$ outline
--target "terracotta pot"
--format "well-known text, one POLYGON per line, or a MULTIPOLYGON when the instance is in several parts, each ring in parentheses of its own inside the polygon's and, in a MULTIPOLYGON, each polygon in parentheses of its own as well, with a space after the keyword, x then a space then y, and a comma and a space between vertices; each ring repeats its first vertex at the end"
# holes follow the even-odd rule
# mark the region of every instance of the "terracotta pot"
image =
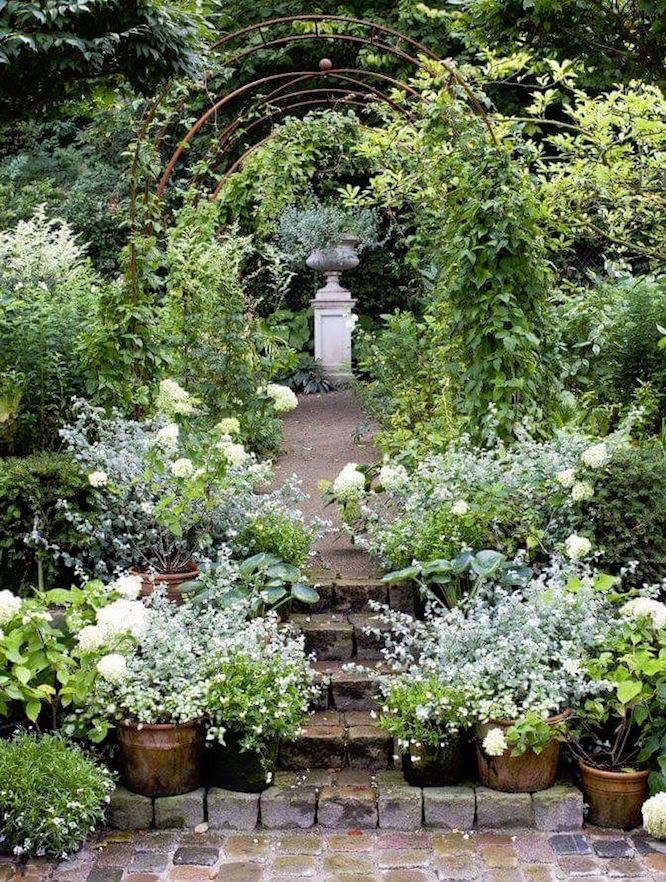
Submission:
POLYGON ((130 723, 119 723, 116 728, 120 750, 120 770, 122 780, 126 787, 136 793, 150 797, 177 795, 195 790, 202 785, 205 742, 205 728, 202 722, 194 721, 180 725, 162 724, 151 725, 130 723))
MULTIPOLYGON (((476 732, 477 743, 476 748, 478 773, 482 784, 493 789, 506 792, 536 792, 550 788, 556 781, 560 751, 560 741, 551 741, 539 755, 530 750, 517 757, 510 756, 510 750, 506 750, 502 756, 490 757, 483 751, 482 742, 490 730, 499 728, 506 732, 515 722, 511 720, 499 720, 477 725, 476 732)), ((570 715, 570 711, 566 710, 561 714, 548 718, 547 722, 552 725, 566 720, 570 715)))
POLYGON ((414 747, 412 752, 403 753, 402 760, 403 775, 408 783, 414 786, 425 787, 447 786, 457 784, 463 779, 465 770, 465 756, 460 738, 454 741, 446 743, 444 747, 434 747, 428 746, 414 747), (412 756, 419 757, 415 762, 412 756))
POLYGON ((134 568, 129 569, 131 574, 140 576, 142 580, 141 596, 146 597, 152 594, 156 585, 160 585, 166 583, 167 589, 167 595, 170 602, 180 605, 185 601, 179 589, 184 584, 197 578, 199 574, 199 568, 193 563, 189 563, 186 571, 175 573, 163 573, 159 572, 151 573, 141 572, 134 568))
POLYGON ((228 790, 252 793, 257 793, 269 788, 278 762, 279 738, 266 746, 263 757, 253 751, 242 751, 240 747, 241 736, 228 730, 225 734, 225 745, 214 743, 212 764, 214 784, 228 790))
POLYGON ((590 823, 604 827, 632 829, 640 826, 642 822, 641 809, 648 795, 648 780, 649 770, 632 772, 611 772, 598 769, 579 761, 584 793, 589 807, 587 819, 590 823))

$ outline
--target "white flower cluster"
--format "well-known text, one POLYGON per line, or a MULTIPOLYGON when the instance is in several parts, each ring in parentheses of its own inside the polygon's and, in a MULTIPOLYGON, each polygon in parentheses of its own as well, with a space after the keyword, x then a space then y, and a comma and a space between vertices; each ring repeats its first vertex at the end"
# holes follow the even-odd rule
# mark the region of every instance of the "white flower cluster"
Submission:
POLYGON ((395 491, 409 482, 409 475, 406 468, 400 464, 385 463, 381 468, 378 476, 380 484, 384 490, 391 492, 395 491))
POLYGON ((666 792, 661 792, 645 801, 642 807, 643 824, 647 832, 652 836, 658 839, 666 839, 666 792))
POLYGON ((569 536, 565 541, 565 547, 567 555, 571 560, 576 561, 586 556, 590 553, 592 546, 589 539, 574 533, 569 536))
MULTIPOLYGON (((85 652, 94 652, 100 648, 114 644, 120 639, 127 637, 138 639, 142 636, 148 625, 150 612, 141 601, 122 598, 111 603, 99 609, 97 613, 95 625, 86 625, 77 633, 77 641, 81 650, 85 652)), ((129 592, 135 588, 137 577, 130 576, 120 580, 125 591, 129 592)), ((139 578, 138 588, 142 582, 139 578)))
POLYGON ((592 469, 597 469, 602 467, 608 463, 610 457, 607 445, 603 442, 592 446, 583 451, 581 458, 585 465, 592 469))
POLYGON ((110 683, 116 684, 123 680, 127 672, 127 662, 123 655, 116 653, 112 653, 104 656, 99 660, 96 667, 99 674, 110 683))
POLYGON ((285 413, 294 410, 298 405, 298 400, 293 390, 286 386, 273 383, 269 383, 262 391, 272 399, 274 408, 277 413, 285 413))
POLYGON ((242 444, 232 441, 230 435, 223 435, 215 446, 222 452, 229 465, 235 468, 241 468, 246 465, 251 459, 251 455, 247 452, 242 444))
POLYGON ((193 462, 189 458, 181 457, 173 462, 171 465, 171 471, 174 476, 178 478, 188 478, 192 476, 195 470, 193 462))
POLYGON ((332 493, 339 502, 346 502, 355 501, 359 499, 363 492, 365 487, 365 476, 358 468, 356 463, 351 462, 346 464, 335 479, 332 485, 332 493))
POLYGON ((177 449, 180 430, 177 423, 169 423, 158 430, 155 437, 155 443, 159 445, 168 451, 173 451, 177 449))
POLYGON ((8 590, 2 590, 0 593, 0 624, 4 624, 10 621, 21 609, 22 603, 21 599, 8 590))
POLYGON ((92 472, 88 476, 88 480, 90 485, 95 488, 98 488, 106 486, 108 482, 108 476, 106 472, 102 470, 97 470, 92 472))
POLYGON ((156 410, 165 417, 183 416, 187 416, 193 413, 194 409, 194 399, 180 386, 178 382, 172 379, 166 379, 160 382, 158 394, 156 400, 156 410))
POLYGON ((215 427, 220 434, 224 436, 232 436, 238 434, 240 431, 240 425, 239 420, 235 417, 227 417, 229 418, 224 418, 217 423, 215 427))
POLYGON ((586 501, 590 499, 594 496, 594 488, 588 481, 581 481, 579 482, 575 482, 572 488, 571 496, 573 501, 576 502, 586 501))
POLYGON ((576 472, 575 468, 568 468, 557 472, 555 478, 560 485, 565 488, 570 488, 574 485, 576 478, 576 472))
POLYGON ((142 580, 141 576, 128 574, 118 578, 108 586, 108 591, 114 591, 122 597, 131 600, 135 600, 140 596, 142 585, 142 580))
POLYGON ((483 749, 488 756, 495 757, 503 755, 508 748, 508 745, 503 730, 498 727, 495 727, 489 730, 482 743, 483 749))
POLYGON ((455 502, 451 508, 452 513, 457 516, 463 516, 469 512, 469 505, 466 500, 460 499, 455 502))
POLYGON ((630 600, 624 605, 621 610, 622 615, 628 618, 634 618, 645 617, 649 619, 653 628, 659 630, 666 627, 666 604, 650 598, 644 597, 641 597, 630 600))

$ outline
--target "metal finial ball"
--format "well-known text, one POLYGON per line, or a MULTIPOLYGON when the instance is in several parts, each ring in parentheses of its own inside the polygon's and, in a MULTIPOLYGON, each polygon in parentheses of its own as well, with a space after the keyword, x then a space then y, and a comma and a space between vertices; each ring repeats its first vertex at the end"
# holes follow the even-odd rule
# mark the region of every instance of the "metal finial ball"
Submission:
POLYGON ((331 70, 333 67, 333 62, 328 58, 322 58, 319 63, 320 70, 325 71, 331 70))

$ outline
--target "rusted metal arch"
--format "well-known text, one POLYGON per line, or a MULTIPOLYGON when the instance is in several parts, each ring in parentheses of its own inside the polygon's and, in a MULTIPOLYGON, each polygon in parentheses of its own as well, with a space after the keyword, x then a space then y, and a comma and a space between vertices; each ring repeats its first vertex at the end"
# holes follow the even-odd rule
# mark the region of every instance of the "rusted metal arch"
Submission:
MULTIPOLYGON (((340 88, 305 90, 285 93, 273 100, 284 101, 299 97, 309 96, 318 93, 324 93, 325 97, 317 97, 312 100, 303 100, 287 106, 270 104, 266 101, 267 112, 264 116, 254 119, 247 127, 243 128, 240 136, 232 140, 234 134, 241 125, 242 120, 235 120, 224 130, 220 137, 221 143, 220 148, 208 168, 212 172, 216 170, 230 147, 237 143, 246 134, 277 116, 282 116, 293 110, 308 106, 337 105, 341 104, 367 107, 366 101, 355 99, 375 97, 372 93, 340 88), (332 93, 336 93, 336 97, 327 97, 332 93)), ((413 114, 394 102, 390 102, 400 114, 410 121, 414 120, 413 114)), ((201 176, 198 171, 193 174, 191 186, 195 185, 201 176)))
POLYGON ((235 89, 218 100, 203 113, 179 142, 165 168, 156 188, 155 195, 159 198, 167 184, 174 169, 180 157, 197 133, 216 112, 236 98, 262 85, 291 78, 295 81, 325 77, 337 78, 351 74, 370 76, 392 85, 399 89, 410 93, 413 97, 420 98, 419 93, 411 87, 387 75, 377 72, 351 68, 343 68, 324 71, 304 71, 275 74, 244 84, 235 89))

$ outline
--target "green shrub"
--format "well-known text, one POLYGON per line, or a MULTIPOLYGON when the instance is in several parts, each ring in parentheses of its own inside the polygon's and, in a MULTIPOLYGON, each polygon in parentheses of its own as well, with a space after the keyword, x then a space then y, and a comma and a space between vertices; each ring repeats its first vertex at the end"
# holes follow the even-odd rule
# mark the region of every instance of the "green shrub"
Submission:
POLYGON ((666 456, 663 449, 656 445, 619 449, 595 482, 595 494, 586 516, 594 532, 596 546, 604 550, 603 566, 606 571, 615 573, 629 561, 638 561, 634 575, 628 577, 631 582, 654 584, 666 577, 666 456))
POLYGON ((94 828, 104 820, 104 804, 113 785, 109 772, 89 760, 79 748, 68 745, 61 736, 20 733, 11 740, 0 743, 0 815, 3 819, 3 845, 18 857, 45 856, 60 858, 75 851, 94 828))
POLYGON ((239 538, 239 544, 251 555, 266 553, 275 555, 288 564, 302 568, 310 555, 315 536, 314 531, 298 520, 292 520, 284 514, 273 512, 267 512, 260 514, 248 523, 239 538))
POLYGON ((56 544, 67 553, 77 556, 84 539, 66 517, 66 511, 58 506, 58 499, 68 499, 70 508, 83 512, 90 511, 91 489, 75 462, 66 454, 43 453, 25 457, 11 457, 0 460, 0 590, 5 588, 16 592, 38 583, 38 559, 42 558, 44 583, 51 586, 59 581, 68 582, 72 572, 62 559, 55 561, 43 546, 25 541, 38 519, 41 534, 49 545, 56 544))

